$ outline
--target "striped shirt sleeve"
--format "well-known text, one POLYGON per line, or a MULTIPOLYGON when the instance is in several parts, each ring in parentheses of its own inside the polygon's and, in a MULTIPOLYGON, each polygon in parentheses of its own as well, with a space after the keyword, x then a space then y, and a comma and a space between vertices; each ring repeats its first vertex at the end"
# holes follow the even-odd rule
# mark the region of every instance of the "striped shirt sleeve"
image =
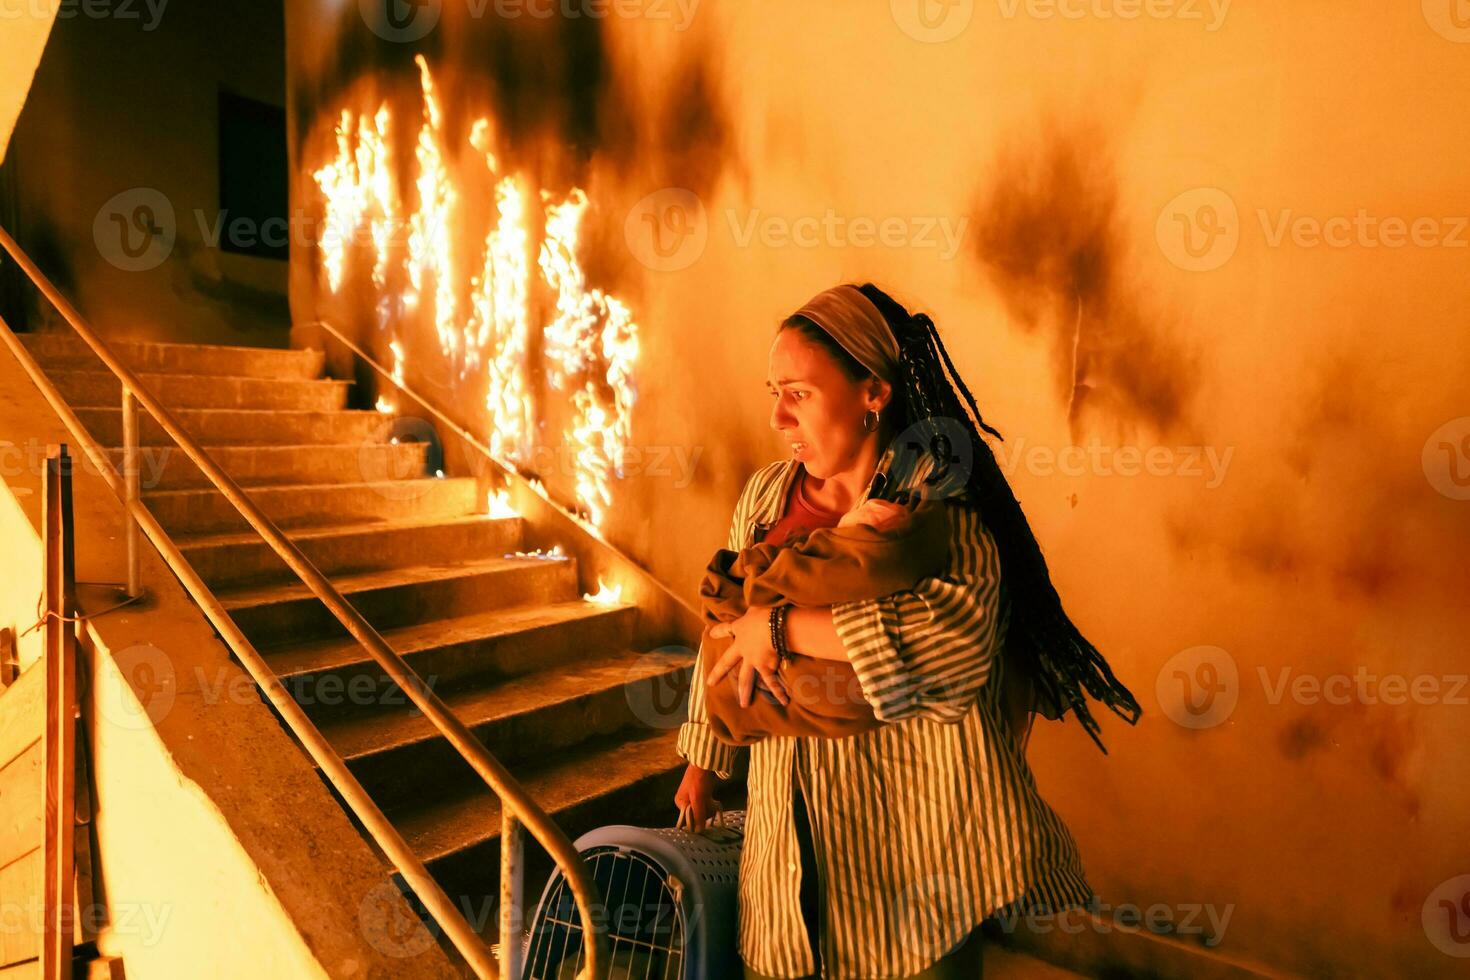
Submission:
MULTIPOLYGON (((714 736, 709 727, 705 703, 704 666, 698 659, 704 655, 700 650, 691 680, 688 707, 688 720, 681 724, 676 743, 677 754, 699 768, 712 771, 721 779, 730 779, 741 748, 722 742, 714 736)), ((748 479, 737 501, 726 545, 727 549, 737 551, 742 547, 760 476, 767 471, 763 468, 748 479)))
POLYGON ((913 588, 877 598, 833 604, 833 623, 848 653, 864 694, 879 721, 894 722, 916 717, 947 723, 958 722, 970 709, 987 679, 1004 638, 1008 616, 1002 606, 1000 559, 994 540, 974 507, 952 501, 945 506, 951 529, 950 566, 943 575, 923 578, 913 588))

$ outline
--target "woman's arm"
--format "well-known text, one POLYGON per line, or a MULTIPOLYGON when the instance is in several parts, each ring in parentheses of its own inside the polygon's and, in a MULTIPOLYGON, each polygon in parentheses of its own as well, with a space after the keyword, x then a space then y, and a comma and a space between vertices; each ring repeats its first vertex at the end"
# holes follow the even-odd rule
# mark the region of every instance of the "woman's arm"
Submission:
POLYGON ((720 741, 713 734, 709 726, 705 700, 705 685, 703 681, 703 667, 697 659, 689 688, 688 720, 681 724, 676 741, 676 753, 695 767, 713 772, 721 779, 728 779, 732 776, 740 748, 720 741))
MULTIPOLYGON (((786 616, 786 640, 789 650, 819 659, 845 661, 849 659, 849 652, 834 623, 831 606, 794 607, 786 616)), ((839 527, 862 523, 881 529, 887 528, 902 519, 909 508, 886 500, 871 499, 849 512, 839 522, 839 527)))
MULTIPOLYGON (((944 575, 924 578, 913 587, 884 597, 839 603, 831 607, 831 623, 879 720, 887 723, 920 716, 943 722, 957 722, 967 713, 987 679, 1004 638, 1005 625, 1000 601, 1001 571, 998 548, 975 507, 952 502, 945 509, 951 525, 951 560, 944 575)), ((812 624, 816 651, 827 649, 818 624, 812 624)), ((791 648, 803 653, 793 639, 791 648)))
MULTIPOLYGON (((730 779, 741 748, 722 742, 714 736, 709 726, 705 699, 704 666, 700 661, 703 651, 697 657, 689 687, 688 720, 681 724, 676 742, 676 753, 696 767, 714 772, 721 779, 730 779)), ((726 546, 730 550, 737 550, 741 547, 762 474, 763 468, 748 479, 736 503, 726 546)))
POLYGON ((848 660, 848 651, 834 624, 831 606, 791 607, 787 615, 785 636, 787 648, 793 652, 820 659, 842 661, 848 660))

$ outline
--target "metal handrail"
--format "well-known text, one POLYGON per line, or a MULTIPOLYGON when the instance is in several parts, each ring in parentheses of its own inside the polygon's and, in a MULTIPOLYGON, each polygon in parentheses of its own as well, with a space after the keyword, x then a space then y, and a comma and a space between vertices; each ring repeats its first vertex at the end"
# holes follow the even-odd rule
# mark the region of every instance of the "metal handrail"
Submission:
MULTIPOLYGON (((659 595, 673 601, 677 609, 686 612, 693 637, 698 637, 702 629, 701 614, 636 563, 612 547, 603 536, 601 529, 577 512, 569 509, 552 499, 539 480, 529 478, 504 462, 483 442, 474 436, 429 399, 413 389, 326 318, 305 322, 304 327, 319 327, 384 380, 434 418, 438 426, 454 434, 461 442, 484 458, 509 485, 517 484, 528 488, 537 500, 545 504, 558 520, 567 522, 593 539, 601 546, 628 563, 630 571, 643 577, 649 586, 657 589, 659 595)), ((480 471, 472 460, 469 467, 478 475, 480 471)))
MULTIPOLYGON (((607 952, 605 930, 592 912, 597 900, 596 888, 572 842, 474 735, 313 564, 246 495, 108 347, 6 231, 0 227, 0 244, 48 301, 122 383, 125 421, 130 398, 143 406, 211 482, 395 682, 500 798, 502 814, 502 872, 511 867, 516 882, 502 881, 502 896, 518 893, 520 825, 524 825, 552 857, 573 892, 588 941, 584 976, 598 980, 604 976, 607 952)), ((502 974, 494 956, 284 686, 136 493, 137 426, 124 424, 135 444, 124 447, 124 475, 114 474, 113 464, 6 322, 0 318, 0 335, 123 505, 125 514, 136 522, 323 772, 406 880, 479 977, 495 980, 502 974)), ((513 909, 501 900, 501 962, 515 962, 519 937, 510 934, 513 909)))

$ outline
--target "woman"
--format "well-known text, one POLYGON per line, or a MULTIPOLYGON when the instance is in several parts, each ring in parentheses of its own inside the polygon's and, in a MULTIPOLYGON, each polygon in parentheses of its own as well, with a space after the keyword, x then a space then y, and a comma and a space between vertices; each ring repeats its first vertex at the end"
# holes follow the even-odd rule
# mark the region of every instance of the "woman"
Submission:
MULTIPOLYGON (((926 315, 914 316, 872 284, 839 286, 821 293, 781 325, 770 351, 771 424, 792 447, 790 457, 764 466, 748 480, 737 503, 727 546, 733 551, 847 520, 890 521, 903 491, 944 498, 952 530, 949 570, 900 593, 820 608, 792 608, 785 619, 785 645, 797 654, 850 661, 881 726, 848 739, 769 737, 751 746, 748 805, 739 884, 739 945, 747 977, 976 977, 981 969, 979 922, 994 913, 1049 912, 1092 903, 1073 837, 1037 792, 1022 748, 1033 709, 1055 718, 1072 710, 1095 741, 1098 733, 1079 686, 1133 723, 1139 706, 1064 614, 1021 509, 975 426, 989 431, 926 315)), ((708 728, 703 687, 696 679, 677 749, 689 763, 675 802, 701 826, 712 816, 715 782, 731 777, 739 750, 715 739, 708 728)), ((736 683, 742 705, 750 702, 757 680, 783 701, 769 608, 752 606, 742 618, 715 628, 734 642, 710 671, 708 683, 736 683)))

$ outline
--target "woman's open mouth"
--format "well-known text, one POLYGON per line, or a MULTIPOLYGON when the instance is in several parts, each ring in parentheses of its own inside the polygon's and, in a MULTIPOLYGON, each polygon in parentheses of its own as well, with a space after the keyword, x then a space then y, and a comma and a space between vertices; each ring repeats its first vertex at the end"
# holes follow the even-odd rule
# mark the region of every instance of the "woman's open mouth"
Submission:
POLYGON ((789 445, 794 455, 800 455, 807 447, 809 443, 803 442, 793 442, 789 445))

